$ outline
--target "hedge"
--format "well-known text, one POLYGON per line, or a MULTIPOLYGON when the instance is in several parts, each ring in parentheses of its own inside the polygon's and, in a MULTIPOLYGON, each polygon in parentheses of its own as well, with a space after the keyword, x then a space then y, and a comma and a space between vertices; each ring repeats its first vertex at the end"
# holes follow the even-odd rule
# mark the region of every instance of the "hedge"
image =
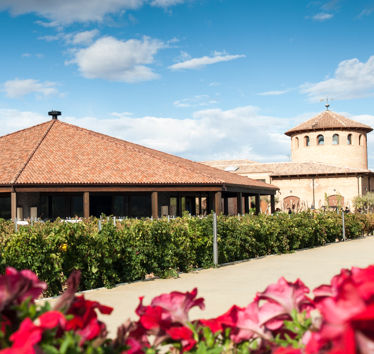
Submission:
MULTIPOLYGON (((81 290, 103 287, 111 287, 118 283, 144 279, 147 274, 153 274, 160 277, 166 277, 198 268, 205 268, 213 266, 212 251, 212 215, 204 218, 186 216, 169 220, 165 218, 156 220, 144 219, 128 219, 117 221, 115 227, 112 218, 102 223, 102 231, 98 230, 98 219, 90 219, 80 223, 65 223, 58 219, 54 222, 36 223, 32 226, 19 226, 16 233, 12 222, 0 219, 0 273, 4 273, 6 265, 19 269, 30 269, 48 284, 48 295, 60 294, 68 276, 74 268, 82 271, 81 290)), ((290 215, 282 213, 274 215, 247 215, 240 217, 219 216, 217 224, 219 259, 219 264, 274 254, 286 253, 299 249, 319 246, 342 238, 342 217, 334 212, 324 213, 303 212, 290 215)), ((345 221, 347 238, 353 239, 372 232, 374 223, 374 217, 360 214, 346 214, 345 221)))

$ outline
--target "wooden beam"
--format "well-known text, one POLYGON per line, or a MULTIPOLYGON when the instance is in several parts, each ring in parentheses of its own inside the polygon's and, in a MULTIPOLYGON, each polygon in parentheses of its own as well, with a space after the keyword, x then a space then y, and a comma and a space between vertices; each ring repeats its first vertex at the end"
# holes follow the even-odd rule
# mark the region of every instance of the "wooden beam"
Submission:
POLYGON ((90 196, 89 192, 84 192, 83 195, 83 214, 84 218, 89 218, 90 214, 90 196))
POLYGON ((14 222, 17 217, 17 199, 16 192, 11 192, 11 218, 14 222))
POLYGON ((32 187, 28 186, 23 187, 17 187, 14 189, 18 192, 49 192, 53 193, 64 192, 111 192, 151 192, 156 190, 160 192, 208 192, 221 191, 223 187, 219 186, 152 186, 146 186, 142 187, 136 186, 38 186, 32 187))
POLYGON ((221 207, 222 193, 220 192, 215 192, 214 195, 214 211, 215 211, 217 215, 221 214, 221 207))
POLYGON ((237 194, 237 211, 239 214, 243 214, 243 206, 242 193, 240 192, 238 193, 237 194))
POLYGON ((260 194, 256 194, 255 197, 255 204, 256 210, 255 214, 257 215, 260 214, 260 194))
POLYGON ((152 213, 152 217, 155 219, 157 219, 159 215, 158 210, 158 192, 154 191, 153 193, 152 191, 151 197, 152 213))
POLYGON ((10 193, 12 192, 12 188, 10 187, 0 187, 0 193, 10 193))
POLYGON ((274 214, 275 210, 275 196, 273 195, 271 195, 271 214, 274 214))

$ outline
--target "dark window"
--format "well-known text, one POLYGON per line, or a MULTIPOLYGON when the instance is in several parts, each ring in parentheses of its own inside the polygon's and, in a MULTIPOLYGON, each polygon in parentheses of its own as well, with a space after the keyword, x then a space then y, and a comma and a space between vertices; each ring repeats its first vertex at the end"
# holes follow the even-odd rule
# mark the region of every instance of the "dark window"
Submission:
POLYGON ((317 144, 320 145, 324 145, 324 136, 322 135, 318 135, 317 138, 317 144))
POLYGON ((333 145, 338 145, 339 143, 339 136, 338 134, 334 134, 332 140, 333 145))
POLYGON ((115 195, 117 196, 113 196, 113 215, 116 216, 124 216, 128 213, 125 213, 125 207, 124 209, 125 203, 124 196, 120 195, 115 195))
POLYGON ((131 195, 133 196, 129 196, 129 216, 132 217, 149 217, 151 214, 151 196, 149 195, 131 195))
POLYGON ((0 218, 6 219, 10 219, 11 217, 11 200, 10 196, 1 196, 0 199, 0 218))
POLYGON ((177 198, 175 197, 170 197, 169 205, 170 204, 169 210, 169 214, 172 216, 177 216, 177 198))
POLYGON ((305 136, 304 139, 305 146, 310 146, 310 141, 309 136, 305 136))
POLYGON ((348 134, 347 139, 347 144, 350 145, 352 144, 352 134, 348 134))

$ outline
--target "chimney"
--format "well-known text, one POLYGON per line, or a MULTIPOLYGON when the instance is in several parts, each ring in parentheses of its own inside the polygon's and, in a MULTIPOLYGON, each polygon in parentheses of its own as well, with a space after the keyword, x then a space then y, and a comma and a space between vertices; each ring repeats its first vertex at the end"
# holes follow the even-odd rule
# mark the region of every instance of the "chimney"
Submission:
POLYGON ((49 111, 48 114, 49 115, 53 117, 51 118, 56 120, 59 118, 57 117, 61 115, 61 113, 62 112, 53 110, 51 111, 49 111))

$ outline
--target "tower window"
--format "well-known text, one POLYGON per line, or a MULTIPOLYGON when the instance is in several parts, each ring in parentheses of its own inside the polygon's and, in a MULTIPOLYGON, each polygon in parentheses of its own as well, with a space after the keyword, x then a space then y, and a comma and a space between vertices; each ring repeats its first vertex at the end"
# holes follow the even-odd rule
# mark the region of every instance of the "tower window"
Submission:
POLYGON ((324 145, 324 136, 322 135, 318 135, 317 138, 317 145, 324 145))
POLYGON ((332 138, 332 144, 334 145, 338 145, 339 143, 339 136, 338 134, 334 134, 332 138))
POLYGON ((350 145, 352 144, 352 134, 348 134, 347 139, 347 144, 350 145))
POLYGON ((305 146, 310 146, 310 141, 309 136, 305 136, 304 138, 305 146))

